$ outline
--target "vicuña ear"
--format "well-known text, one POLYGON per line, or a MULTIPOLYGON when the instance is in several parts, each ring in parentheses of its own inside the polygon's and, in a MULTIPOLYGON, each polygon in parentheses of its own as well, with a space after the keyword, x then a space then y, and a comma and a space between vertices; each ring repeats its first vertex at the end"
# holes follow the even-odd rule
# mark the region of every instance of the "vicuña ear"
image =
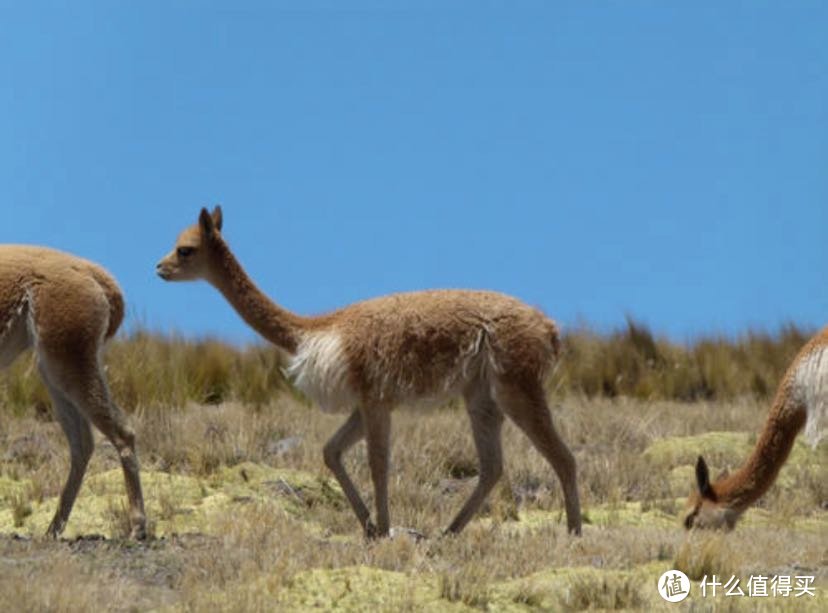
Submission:
POLYGON ((210 214, 206 208, 202 208, 199 217, 199 223, 204 236, 208 237, 212 235, 215 227, 214 221, 210 214))
POLYGON ((712 488, 709 479, 709 470, 702 456, 699 456, 695 467, 698 488, 700 493, 703 497, 711 500, 715 500, 715 493, 712 488))
POLYGON ((212 217, 214 224, 216 230, 221 231, 222 229, 222 221, 223 223, 222 211, 220 205, 216 205, 212 213, 212 217))

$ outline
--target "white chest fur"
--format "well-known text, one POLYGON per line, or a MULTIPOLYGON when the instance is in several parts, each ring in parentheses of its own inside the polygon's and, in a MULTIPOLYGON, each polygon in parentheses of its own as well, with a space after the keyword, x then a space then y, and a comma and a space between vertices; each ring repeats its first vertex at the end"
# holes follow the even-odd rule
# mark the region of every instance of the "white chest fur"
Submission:
POLYGON ((797 391, 806 406, 807 418, 805 429, 805 437, 811 445, 816 446, 825 434, 828 424, 828 347, 819 347, 802 359, 796 371, 795 380, 797 391))
POLYGON ((338 333, 330 331, 308 333, 302 340, 296 353, 291 359, 286 370, 286 374, 297 388, 327 412, 352 409, 355 403, 355 397, 348 381, 348 367, 347 358, 343 350, 341 338, 338 333))

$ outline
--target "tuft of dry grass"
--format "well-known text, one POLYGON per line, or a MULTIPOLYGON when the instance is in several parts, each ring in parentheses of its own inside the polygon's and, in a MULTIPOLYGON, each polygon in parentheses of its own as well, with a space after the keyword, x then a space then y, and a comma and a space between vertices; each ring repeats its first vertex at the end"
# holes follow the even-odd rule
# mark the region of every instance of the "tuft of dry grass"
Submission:
POLYGON ((626 327, 603 336, 586 329, 576 330, 563 335, 564 359, 556 373, 552 387, 593 397, 629 397, 647 400, 677 400, 681 401, 730 400, 746 396, 764 398, 774 393, 779 380, 790 362, 812 333, 790 324, 775 333, 749 332, 734 338, 721 336, 700 338, 685 346, 655 336, 647 327, 628 318, 626 327))
POLYGON ((23 526, 24 520, 32 514, 32 508, 30 498, 24 493, 18 493, 12 495, 10 498, 10 505, 12 509, 13 522, 14 528, 20 528, 23 526))
POLYGON ((736 554, 729 546, 727 535, 720 533, 691 533, 687 540, 683 543, 676 555, 672 568, 683 571, 692 581, 700 580, 705 576, 729 577, 736 574, 739 566, 736 554))
POLYGON ((596 571, 574 575, 562 592, 560 598, 561 607, 566 610, 575 610, 579 611, 588 609, 611 610, 625 610, 642 608, 647 603, 641 592, 642 587, 640 578, 628 574, 616 573, 601 573, 596 571))

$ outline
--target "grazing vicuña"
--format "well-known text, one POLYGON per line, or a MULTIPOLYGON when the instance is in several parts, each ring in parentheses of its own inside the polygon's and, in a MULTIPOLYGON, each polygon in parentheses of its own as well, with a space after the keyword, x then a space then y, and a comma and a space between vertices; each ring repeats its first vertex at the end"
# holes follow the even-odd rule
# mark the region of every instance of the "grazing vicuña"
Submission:
POLYGON ((744 465, 732 474, 724 474, 711 484, 707 465, 703 458, 699 457, 696 466, 697 487, 688 500, 689 511, 685 518, 685 527, 692 528, 732 529, 741 515, 769 489, 787 459, 799 431, 804 427, 806 439, 815 447, 823 436, 828 409, 828 326, 807 343, 790 365, 779 387, 767 421, 754 449, 744 465))

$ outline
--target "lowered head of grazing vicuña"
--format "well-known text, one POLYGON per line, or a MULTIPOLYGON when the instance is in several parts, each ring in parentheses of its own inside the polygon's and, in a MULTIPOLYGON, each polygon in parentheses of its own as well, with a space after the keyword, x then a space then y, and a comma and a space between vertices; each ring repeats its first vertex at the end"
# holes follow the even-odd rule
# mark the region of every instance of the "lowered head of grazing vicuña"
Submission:
MULTIPOLYGON (((703 458, 699 456, 696 466, 696 474, 697 488, 692 491, 687 502, 688 511, 684 520, 684 524, 687 529, 693 528, 730 531, 734 528, 741 512, 730 505, 727 501, 717 493, 715 485, 710 482, 708 467, 703 458)), ((727 478, 728 474, 723 474, 715 481, 721 490, 721 482, 727 478)))
POLYGON ((776 480, 791 452, 798 434, 804 429, 806 440, 815 448, 826 431, 825 423, 828 418, 828 326, 812 338, 798 353, 782 378, 766 422, 751 453, 742 466, 732 474, 723 474, 711 483, 707 465, 701 456, 696 463, 696 488, 688 499, 688 511, 684 521, 686 528, 718 529, 733 530, 739 517, 766 493, 776 480))

